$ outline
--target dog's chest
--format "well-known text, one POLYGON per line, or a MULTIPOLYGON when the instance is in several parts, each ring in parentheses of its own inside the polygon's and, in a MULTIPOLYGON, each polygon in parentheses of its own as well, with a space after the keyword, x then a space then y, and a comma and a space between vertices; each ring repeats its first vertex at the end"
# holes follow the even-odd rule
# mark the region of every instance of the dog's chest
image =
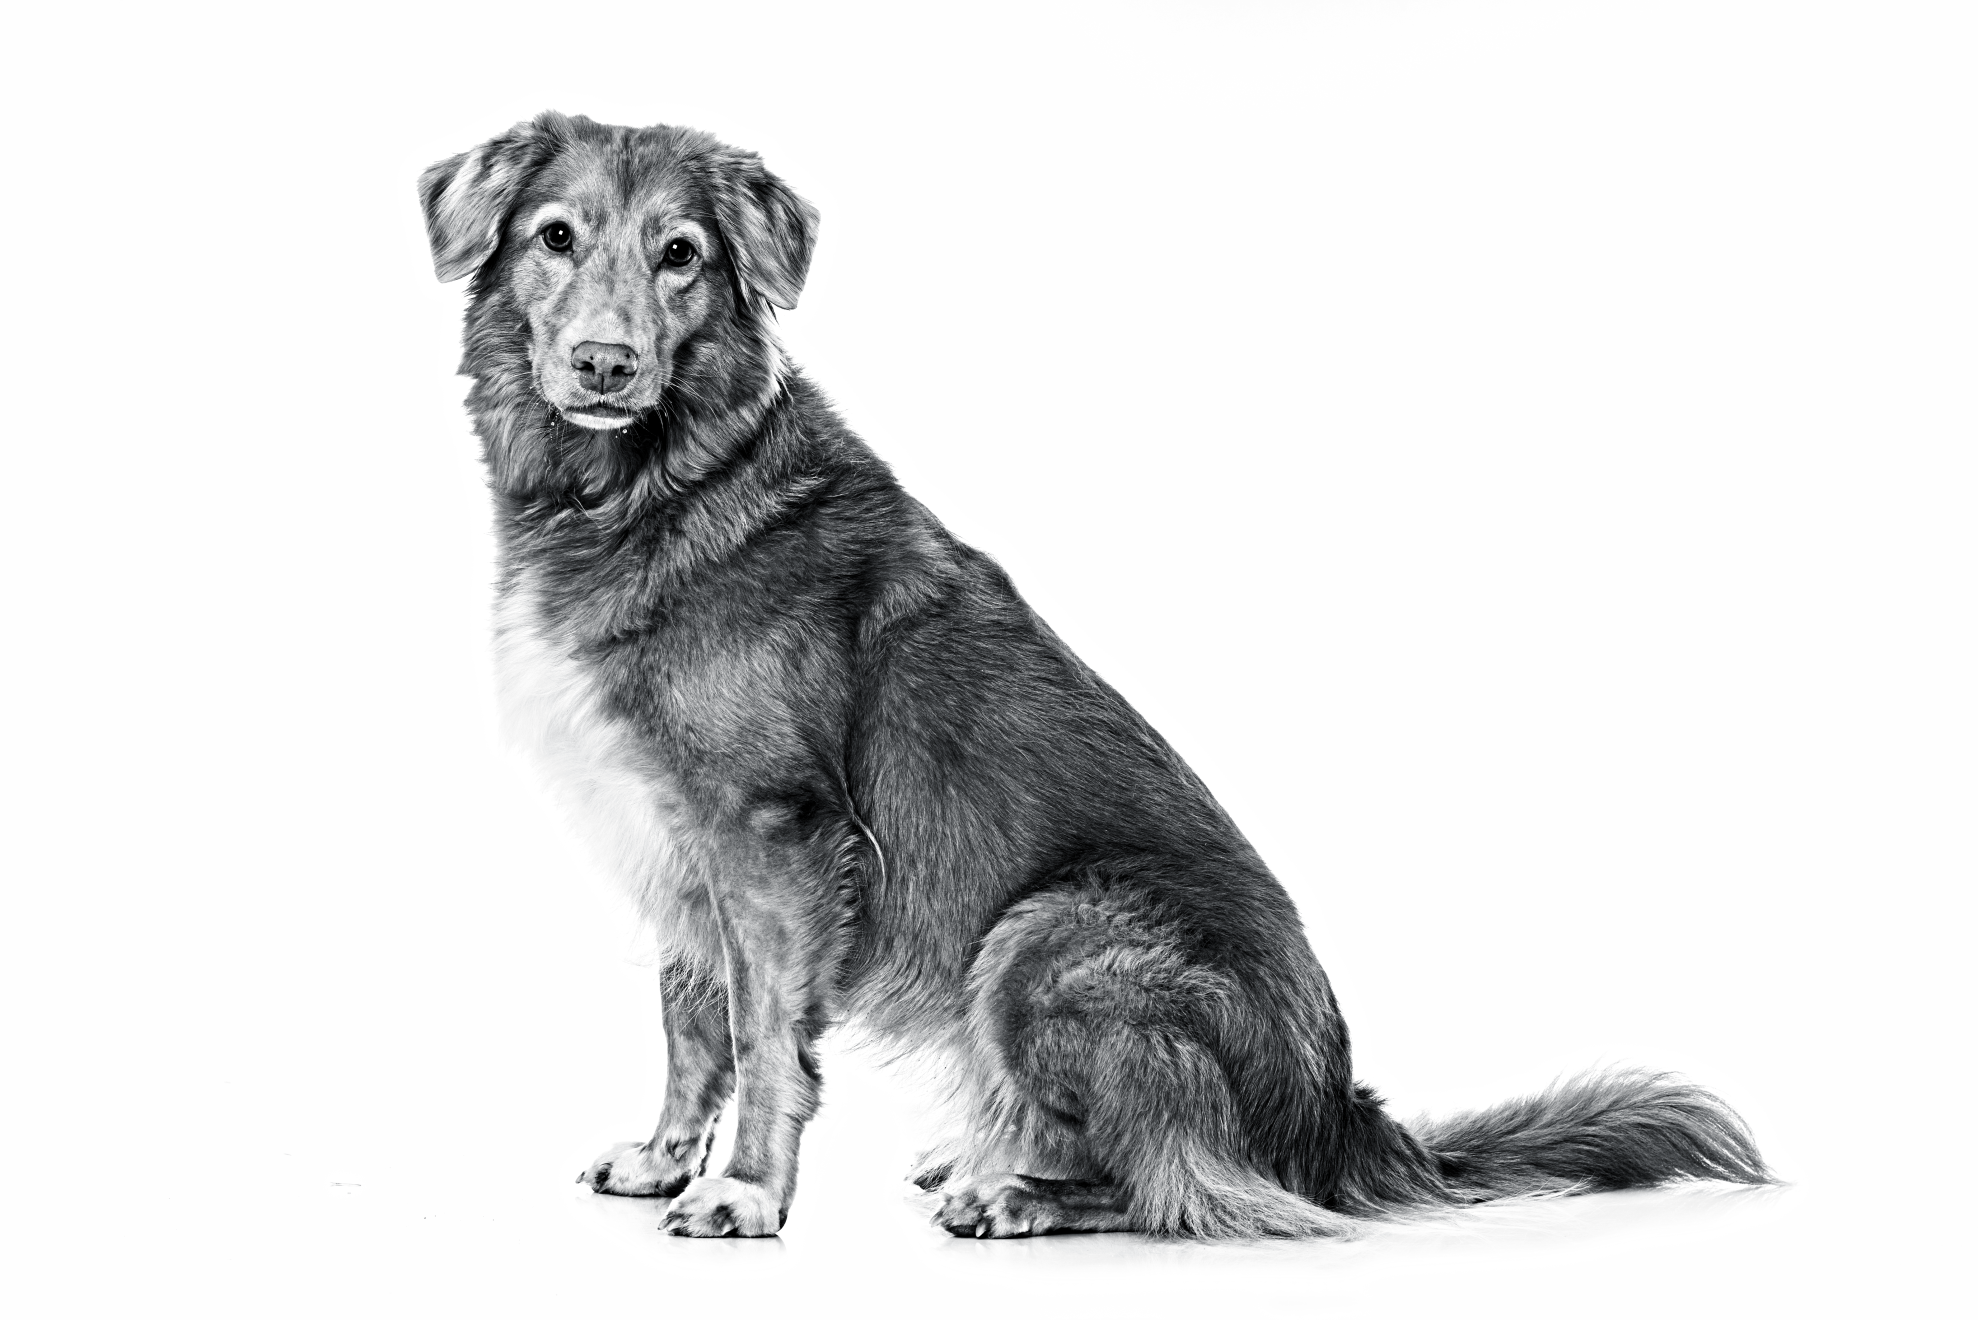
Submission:
POLYGON ((690 816, 676 780, 657 749, 604 708, 597 671, 574 655, 571 645, 544 616, 539 597, 525 578, 504 589, 494 611, 497 684, 505 739, 528 754, 600 863, 624 883, 662 932, 681 926, 704 899, 688 873, 693 833, 690 816))

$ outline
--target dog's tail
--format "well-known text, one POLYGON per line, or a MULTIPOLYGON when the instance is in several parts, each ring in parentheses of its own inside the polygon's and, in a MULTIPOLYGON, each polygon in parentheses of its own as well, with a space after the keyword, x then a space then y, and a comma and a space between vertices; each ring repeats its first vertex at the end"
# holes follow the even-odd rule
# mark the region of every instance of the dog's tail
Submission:
POLYGON ((1447 1203, 1467 1204, 1509 1197, 1644 1188, 1685 1180, 1712 1180, 1755 1185, 1775 1183, 1742 1119, 1716 1096, 1676 1076, 1639 1069, 1618 1069, 1563 1079, 1537 1095, 1515 1099, 1482 1110, 1410 1124, 1410 1133, 1432 1160, 1447 1203))

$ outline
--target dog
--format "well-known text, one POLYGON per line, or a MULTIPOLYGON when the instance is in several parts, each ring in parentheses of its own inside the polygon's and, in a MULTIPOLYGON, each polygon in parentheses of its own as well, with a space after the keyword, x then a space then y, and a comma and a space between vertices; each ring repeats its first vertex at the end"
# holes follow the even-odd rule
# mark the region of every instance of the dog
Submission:
POLYGON ((580 1176, 599 1194, 672 1198, 661 1227, 682 1236, 774 1236, 793 1204, 800 1135, 820 1102, 819 1038, 849 1022, 901 1053, 946 1060, 960 1127, 912 1176, 942 1200, 934 1222, 960 1237, 1117 1230, 1207 1239, 1340 1236, 1367 1220, 1515 1196, 1644 1187, 1682 1179, 1772 1182, 1745 1124, 1715 1096, 1671 1076, 1628 1070, 1589 1075, 1481 1112, 1404 1128, 1351 1073, 1347 1030, 1290 899, 1216 800, 1163 739, 1031 611, 994 561, 958 541, 903 489, 778 346, 772 309, 795 307, 813 252, 818 213, 752 155, 685 127, 624 128, 548 112, 426 170, 418 185, 438 278, 471 278, 463 368, 496 512, 500 561, 494 634, 504 715, 658 937, 669 1079, 652 1139, 611 1147, 580 1176), (725 1171, 706 1174, 714 1121, 732 1097, 738 1125, 725 1171))

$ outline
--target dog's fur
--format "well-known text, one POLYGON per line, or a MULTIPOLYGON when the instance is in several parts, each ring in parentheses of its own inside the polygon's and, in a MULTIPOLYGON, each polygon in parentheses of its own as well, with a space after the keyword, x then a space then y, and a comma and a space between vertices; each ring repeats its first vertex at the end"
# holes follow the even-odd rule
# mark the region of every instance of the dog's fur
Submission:
POLYGON ((583 1176, 599 1192, 674 1198, 664 1226, 683 1235, 775 1234, 794 1195, 799 1135, 819 1102, 816 1041, 833 1022, 852 1021, 904 1052, 945 1056, 967 1123, 916 1177, 946 1193, 937 1223, 975 1237, 1112 1228, 1204 1237, 1338 1234, 1358 1218, 1523 1194, 1647 1186, 1688 1177, 1762 1183, 1771 1178, 1737 1116, 1708 1093, 1666 1076, 1617 1071, 1410 1132, 1350 1072, 1347 1032, 1289 898, 1208 791, 1160 737, 1030 611, 996 564, 948 535, 781 355, 769 309, 795 305, 812 252, 816 213, 750 155, 687 128, 613 128, 550 112, 426 171, 420 188, 439 277, 473 276, 464 368, 496 506, 500 548, 498 655, 506 712, 640 903, 660 939, 669 1082, 653 1139, 612 1149, 583 1176), (734 1151, 723 1176, 703 1176, 713 1121, 732 1094, 739 1108, 734 1151), (617 396, 598 391, 599 344, 637 354, 617 396))

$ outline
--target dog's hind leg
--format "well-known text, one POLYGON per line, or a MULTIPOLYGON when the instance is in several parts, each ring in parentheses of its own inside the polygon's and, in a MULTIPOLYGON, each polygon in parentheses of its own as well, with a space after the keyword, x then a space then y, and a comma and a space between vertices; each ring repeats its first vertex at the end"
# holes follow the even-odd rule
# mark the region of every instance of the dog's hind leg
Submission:
POLYGON ((712 1124, 734 1089, 734 1060, 729 1028, 727 991, 718 973, 678 960, 661 969, 662 1009, 667 1042, 667 1086, 661 1115, 651 1140, 618 1145, 603 1154, 578 1178, 601 1193, 631 1196, 673 1197, 704 1170, 712 1140, 712 1124))
POLYGON ((1252 1007, 1226 974, 1188 957, 1186 940, 1128 881, 1071 884, 1025 901, 1006 914, 986 940, 972 975, 971 1028, 986 1077, 978 1134, 985 1157, 947 1186, 936 1224, 959 1236, 1016 1236, 1042 1232, 1123 1229, 1195 1237, 1313 1236, 1342 1233, 1351 1222, 1293 1193, 1258 1167, 1215 1045, 1252 1007))

